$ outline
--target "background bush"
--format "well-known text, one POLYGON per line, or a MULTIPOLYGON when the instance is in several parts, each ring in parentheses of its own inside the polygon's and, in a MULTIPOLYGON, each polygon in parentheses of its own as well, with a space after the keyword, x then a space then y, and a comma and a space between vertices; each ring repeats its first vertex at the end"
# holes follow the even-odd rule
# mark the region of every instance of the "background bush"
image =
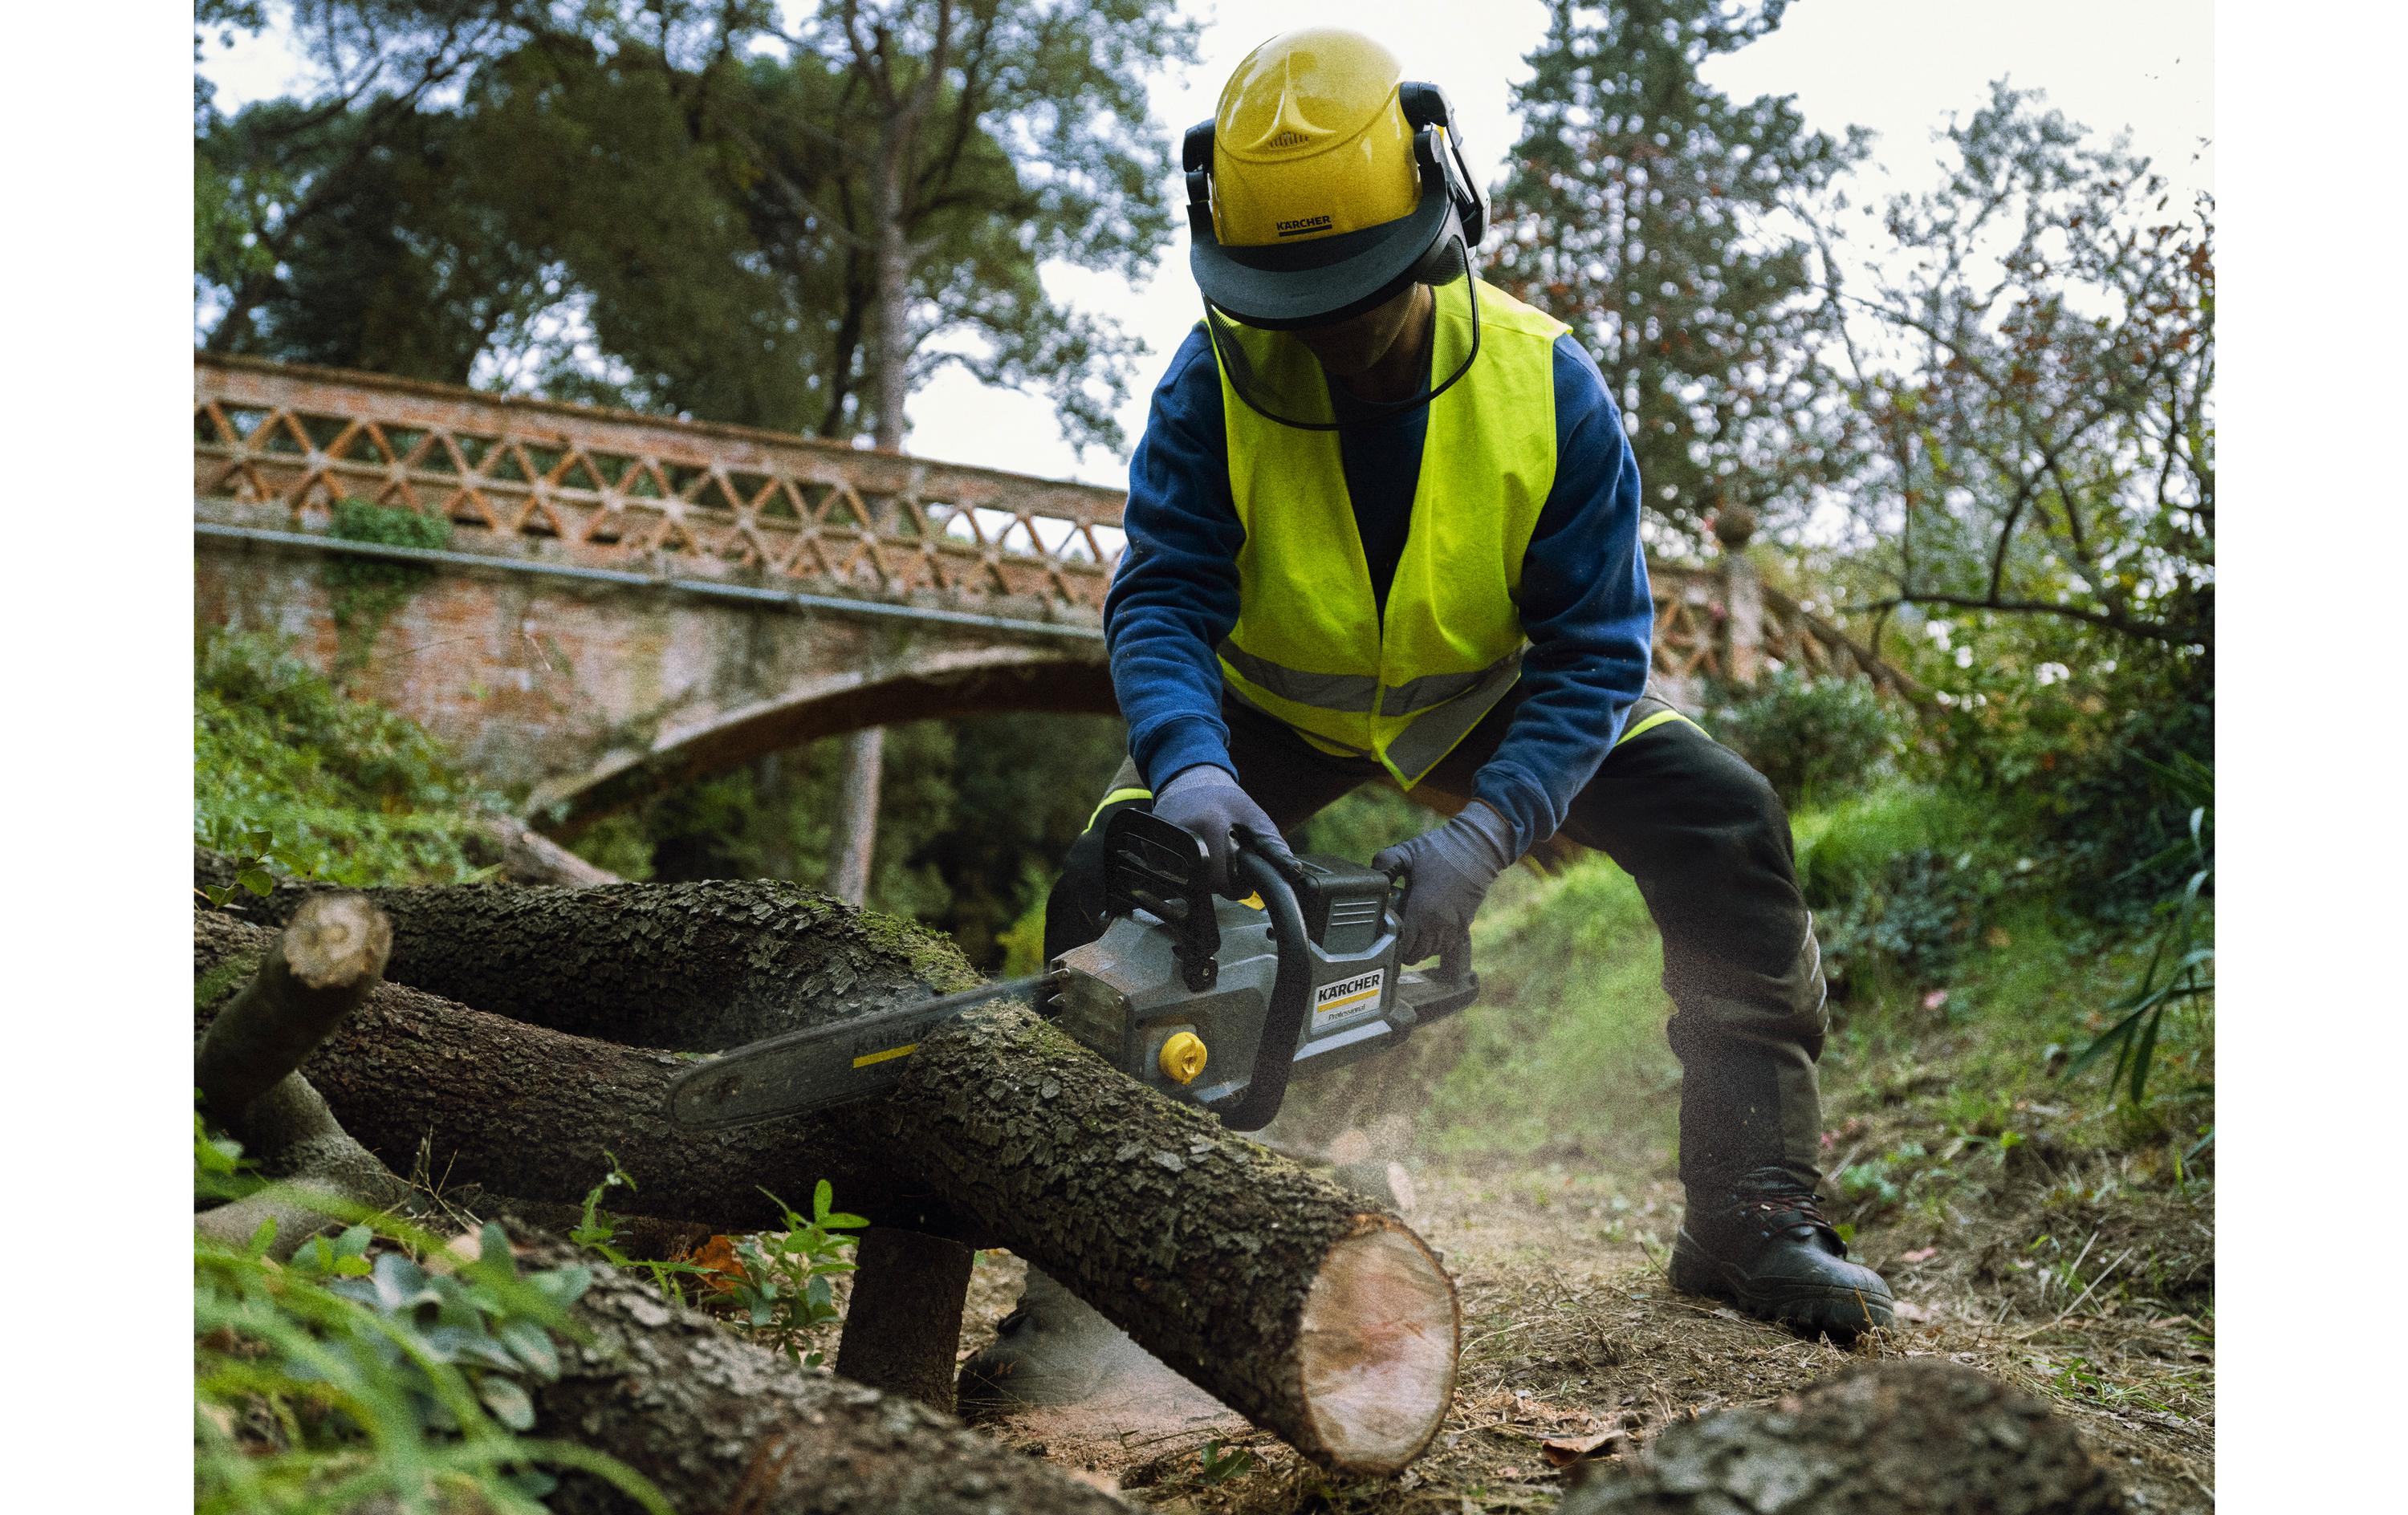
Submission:
POLYGON ((1752 686, 1717 683, 1709 690, 1700 721, 1715 738, 1742 756, 1773 784, 1786 807, 1796 808, 1813 800, 1830 801, 1859 791, 1891 773, 1902 746, 1903 720, 1896 708, 1861 679, 1808 677, 1784 667, 1770 674, 1752 686))
POLYGON ((501 802, 458 776, 439 742, 405 716, 341 693, 332 682, 267 636, 212 630, 197 642, 194 676, 194 841, 228 853, 246 853, 245 838, 263 832, 274 837, 278 856, 336 882, 353 885, 463 881, 478 873, 469 854, 473 807, 501 802))

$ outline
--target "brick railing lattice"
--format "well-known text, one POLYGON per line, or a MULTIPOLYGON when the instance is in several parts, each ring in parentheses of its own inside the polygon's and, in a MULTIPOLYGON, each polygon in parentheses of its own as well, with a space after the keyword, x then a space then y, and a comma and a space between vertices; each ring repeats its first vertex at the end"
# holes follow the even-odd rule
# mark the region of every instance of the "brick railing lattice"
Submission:
MULTIPOLYGON (((1095 624, 1121 548, 1124 493, 712 422, 681 422, 345 371, 196 353, 194 366, 194 491, 200 513, 232 523, 324 534, 337 502, 350 495, 451 520, 455 550, 698 579, 779 584, 889 601, 1010 610, 1095 624)), ((1751 681, 1769 666, 1868 679, 1889 692, 1919 698, 1920 689, 1831 624, 1759 579, 1737 547, 1710 567, 1650 564, 1656 607, 1655 672, 1676 701, 1711 677, 1751 681)))

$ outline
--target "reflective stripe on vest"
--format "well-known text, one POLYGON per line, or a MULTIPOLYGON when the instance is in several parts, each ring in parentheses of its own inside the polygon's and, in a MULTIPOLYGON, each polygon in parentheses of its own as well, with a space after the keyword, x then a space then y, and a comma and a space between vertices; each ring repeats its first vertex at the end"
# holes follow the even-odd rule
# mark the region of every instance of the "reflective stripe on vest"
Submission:
MULTIPOLYGON (((1240 613, 1218 651, 1226 685, 1238 698, 1290 726, 1322 750, 1375 758, 1408 790, 1469 734, 1516 681, 1526 643, 1516 604, 1524 555, 1555 476, 1554 344, 1568 327, 1477 280, 1482 347, 1471 371, 1429 405, 1410 527, 1383 612, 1374 595, 1335 434, 1285 427, 1252 409, 1221 376, 1233 500, 1246 538, 1240 551, 1240 613)), ((1286 334, 1237 328, 1256 383, 1307 420, 1329 419, 1327 385, 1311 353, 1286 334)), ((1470 309, 1461 282, 1437 289, 1431 359, 1434 373, 1452 372, 1469 347, 1470 309)))

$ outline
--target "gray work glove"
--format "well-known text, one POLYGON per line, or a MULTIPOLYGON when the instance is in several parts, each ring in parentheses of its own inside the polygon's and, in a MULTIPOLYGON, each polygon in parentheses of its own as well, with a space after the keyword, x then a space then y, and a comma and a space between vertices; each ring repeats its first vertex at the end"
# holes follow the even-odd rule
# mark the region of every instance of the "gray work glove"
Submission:
POLYGON ((1202 764, 1182 770, 1155 793, 1151 813, 1180 826, 1203 840, 1211 858, 1211 877, 1215 890, 1232 898, 1241 898, 1253 891, 1235 877, 1235 833, 1245 831, 1275 855, 1286 856, 1287 849, 1268 816, 1250 798, 1229 772, 1212 764, 1202 764))
POLYGON ((1469 924, 1482 900, 1498 877, 1514 861, 1511 826, 1499 813, 1475 800, 1446 823, 1376 854, 1371 866, 1393 876, 1400 872, 1410 876, 1399 920, 1400 964, 1414 964, 1468 945, 1469 924))

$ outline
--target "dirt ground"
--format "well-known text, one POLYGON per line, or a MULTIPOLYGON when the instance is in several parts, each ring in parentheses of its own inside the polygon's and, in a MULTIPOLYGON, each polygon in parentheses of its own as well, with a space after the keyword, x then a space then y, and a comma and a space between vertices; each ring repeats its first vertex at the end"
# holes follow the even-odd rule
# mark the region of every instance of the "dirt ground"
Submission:
MULTIPOLYGON (((1113 1385, 1094 1404, 1028 1411, 985 1424, 1010 1444, 1092 1476, 1154 1508, 1223 1515, 1552 1509, 1580 1460, 1628 1457, 1668 1423, 1719 1408, 1772 1399, 1845 1365, 1851 1355, 1670 1291, 1661 1268, 1679 1217, 1680 1191, 1667 1172, 1623 1182, 1565 1168, 1490 1169, 1419 1166, 1407 1219, 1444 1255, 1461 1288, 1464 1353, 1455 1407, 1429 1451, 1399 1478, 1345 1481, 1321 1473, 1155 1365, 1113 1385)), ((1887 1275, 1902 1301, 1898 1325, 1856 1347, 1856 1355, 1950 1357, 2042 1394, 2066 1415, 2143 1511, 2203 1511, 2213 1508, 2212 1199, 2151 1186, 2105 1157, 2053 1165, 2043 1139, 2035 1153, 1967 1156, 1988 1166, 1939 1218, 1907 1209, 1860 1225, 1856 1251, 1887 1275)), ((1016 1294, 1023 1266, 1007 1254, 981 1256, 962 1353, 983 1346, 1016 1294)))

